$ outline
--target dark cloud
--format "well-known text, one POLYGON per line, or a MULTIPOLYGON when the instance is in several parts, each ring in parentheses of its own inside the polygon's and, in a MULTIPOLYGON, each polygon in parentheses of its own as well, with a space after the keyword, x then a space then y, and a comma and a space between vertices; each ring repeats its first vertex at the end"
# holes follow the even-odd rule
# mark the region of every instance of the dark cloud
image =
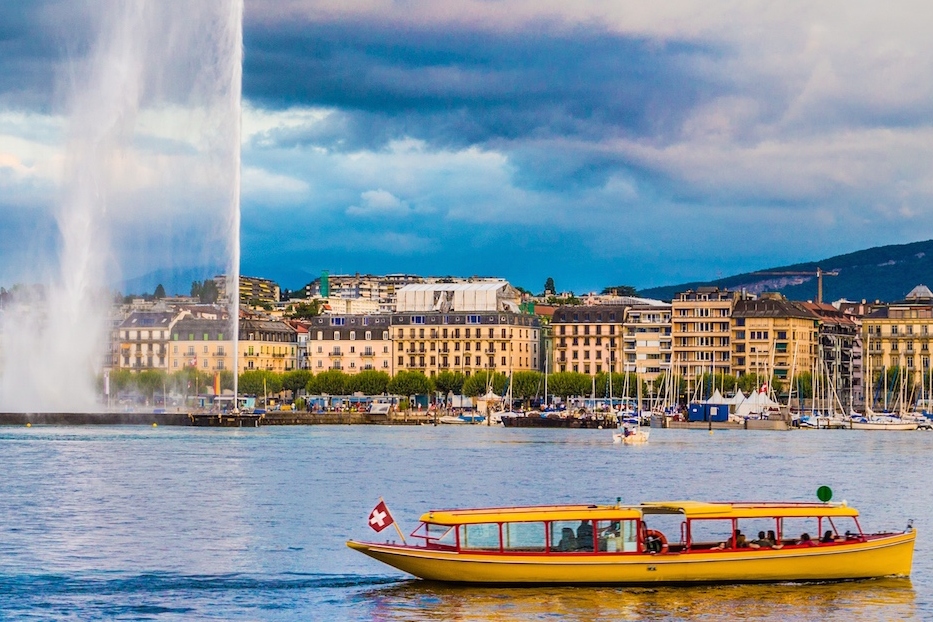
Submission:
POLYGON ((719 51, 684 43, 663 43, 584 28, 516 33, 404 28, 358 23, 252 25, 247 21, 245 32, 244 96, 271 109, 311 104, 340 109, 339 124, 323 132, 334 136, 292 135, 291 140, 322 140, 331 147, 358 148, 405 135, 440 146, 459 146, 520 139, 571 135, 595 142, 609 136, 651 136, 655 141, 677 132, 686 114, 712 91, 694 72, 694 59, 718 56, 719 51))

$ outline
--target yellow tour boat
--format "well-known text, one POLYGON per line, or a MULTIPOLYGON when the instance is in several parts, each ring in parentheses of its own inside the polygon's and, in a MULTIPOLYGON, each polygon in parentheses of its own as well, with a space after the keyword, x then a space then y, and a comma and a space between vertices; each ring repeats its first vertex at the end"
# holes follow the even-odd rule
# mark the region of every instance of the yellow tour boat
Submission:
POLYGON ((625 585, 838 580, 910 575, 916 532, 910 524, 901 532, 863 533, 856 509, 843 503, 773 503, 672 501, 644 503, 638 506, 606 505, 574 505, 496 508, 430 511, 422 516, 420 525, 410 535, 414 543, 347 541, 349 547, 407 573, 426 580, 476 584, 592 584, 625 585), (758 539, 745 535, 758 533, 758 539))

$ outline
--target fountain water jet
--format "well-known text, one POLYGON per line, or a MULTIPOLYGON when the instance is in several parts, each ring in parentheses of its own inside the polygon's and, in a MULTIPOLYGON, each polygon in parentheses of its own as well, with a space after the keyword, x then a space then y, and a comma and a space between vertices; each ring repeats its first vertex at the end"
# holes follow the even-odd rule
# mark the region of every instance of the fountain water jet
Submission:
POLYGON ((0 312, 0 412, 90 412, 100 410, 100 389, 94 385, 109 353, 111 289, 124 275, 208 265, 227 274, 235 361, 237 339, 239 252, 240 116, 242 65, 242 0, 193 3, 137 0, 87 3, 98 29, 85 57, 70 64, 66 90, 70 92, 61 198, 56 215, 60 244, 41 287, 18 292, 15 301, 0 312))

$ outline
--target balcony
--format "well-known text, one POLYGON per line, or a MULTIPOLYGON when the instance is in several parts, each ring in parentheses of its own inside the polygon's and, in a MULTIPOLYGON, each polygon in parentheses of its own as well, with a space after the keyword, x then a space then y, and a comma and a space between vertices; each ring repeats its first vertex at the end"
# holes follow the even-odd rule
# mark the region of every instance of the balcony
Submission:
POLYGON ((342 350, 337 349, 333 350, 329 353, 329 356, 334 357, 339 357, 343 355, 341 351, 342 350))

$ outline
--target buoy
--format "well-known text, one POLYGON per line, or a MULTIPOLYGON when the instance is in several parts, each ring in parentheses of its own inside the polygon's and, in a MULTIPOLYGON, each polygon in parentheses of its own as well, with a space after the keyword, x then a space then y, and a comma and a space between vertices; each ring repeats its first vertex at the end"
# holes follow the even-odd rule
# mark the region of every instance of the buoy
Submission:
POLYGON ((158 424, 157 423, 153 423, 152 426, 154 428, 158 427, 158 424))
POLYGON ((27 428, 30 428, 31 427, 31 423, 27 422, 26 425, 27 428))
POLYGON ((709 430, 709 434, 712 435, 713 435, 713 430, 709 430))

